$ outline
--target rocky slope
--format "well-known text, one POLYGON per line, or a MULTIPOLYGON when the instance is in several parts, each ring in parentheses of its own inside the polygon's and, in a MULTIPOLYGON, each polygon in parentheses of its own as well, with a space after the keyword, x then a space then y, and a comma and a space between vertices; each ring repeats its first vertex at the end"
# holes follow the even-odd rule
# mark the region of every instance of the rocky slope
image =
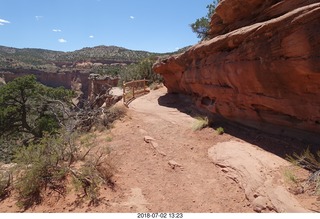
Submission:
POLYGON ((197 101, 198 105, 217 115, 232 121, 273 132, 288 134, 310 134, 317 140, 316 134, 320 132, 320 100, 318 95, 320 91, 320 30, 319 26, 320 16, 320 4, 318 0, 281 0, 223 0, 219 4, 212 18, 210 34, 213 38, 192 47, 184 53, 164 59, 159 60, 153 67, 154 71, 162 75, 169 92, 178 92, 193 95, 197 101))

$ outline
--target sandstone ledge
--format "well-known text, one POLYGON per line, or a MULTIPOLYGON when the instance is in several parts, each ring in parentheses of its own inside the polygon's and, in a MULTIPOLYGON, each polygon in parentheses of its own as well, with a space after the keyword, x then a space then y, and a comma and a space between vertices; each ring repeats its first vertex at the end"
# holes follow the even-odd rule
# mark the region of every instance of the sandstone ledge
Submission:
MULTIPOLYGON (((270 125, 304 131, 315 134, 320 133, 320 99, 318 95, 320 91, 320 30, 319 26, 320 16, 320 3, 307 4, 301 0, 302 6, 266 21, 256 23, 253 19, 251 24, 221 35, 217 36, 210 40, 191 47, 188 51, 179 55, 160 60, 153 67, 154 71, 162 75, 169 92, 178 92, 193 95, 197 100, 198 105, 229 120, 250 126, 260 128, 270 125)), ((280 8, 273 5, 268 8, 269 13, 280 8)))

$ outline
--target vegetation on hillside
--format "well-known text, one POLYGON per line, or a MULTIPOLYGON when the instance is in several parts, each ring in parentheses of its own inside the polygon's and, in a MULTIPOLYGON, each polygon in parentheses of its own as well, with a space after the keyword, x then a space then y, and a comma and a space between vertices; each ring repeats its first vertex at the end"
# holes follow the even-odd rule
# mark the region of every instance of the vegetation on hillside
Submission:
POLYGON ((126 62, 130 63, 139 61, 140 59, 145 58, 153 54, 145 51, 137 51, 129 50, 124 48, 113 46, 99 46, 91 48, 85 48, 71 52, 63 52, 40 49, 19 49, 7 47, 0 46, 0 65, 2 68, 5 64, 9 65, 22 63, 21 64, 37 66, 53 63, 59 63, 72 64, 76 62, 86 61, 99 62, 126 62))
POLYGON ((128 66, 121 71, 120 70, 118 75, 120 78, 120 83, 135 80, 140 80, 144 79, 149 80, 149 84, 155 82, 157 83, 162 82, 162 78, 160 75, 153 72, 152 67, 158 57, 154 56, 149 56, 151 57, 146 58, 135 64, 132 64, 128 66))
MULTIPOLYGON (((152 66, 159 56, 173 54, 175 53, 159 54, 142 51, 136 51, 114 46, 99 46, 91 48, 85 48, 72 52, 61 52, 39 49, 19 49, 0 46, 0 78, 4 74, 38 74, 39 72, 50 73, 68 73, 77 72, 85 74, 95 73, 93 74, 107 75, 120 78, 120 86, 123 81, 129 81, 139 79, 145 79, 150 80, 150 84, 153 82, 161 82, 162 79, 160 75, 156 74, 152 71, 152 66)), ((190 47, 186 47, 177 51, 177 53, 183 52, 190 47)))
POLYGON ((53 88, 47 87, 37 82, 35 75, 26 75, 28 76, 17 78, 5 85, 0 87, 0 155, 0 159, 10 159, 14 145, 25 145, 42 137, 45 132, 52 133, 52 134, 63 125, 68 113, 70 104, 70 100, 73 95, 72 91, 61 88, 53 88))
MULTIPOLYGON (((13 190, 17 196, 17 204, 25 210, 32 206, 40 203, 47 192, 54 193, 59 196, 64 196, 68 190, 75 189, 83 195, 82 197, 88 199, 90 205, 99 205, 99 190, 102 183, 112 188, 114 184, 111 179, 115 169, 107 156, 110 150, 102 145, 98 145, 95 141, 95 137, 87 133, 81 133, 81 128, 78 128, 82 121, 77 120, 77 115, 86 109, 73 108, 70 102, 73 95, 72 91, 61 88, 51 88, 38 83, 34 75, 28 75, 16 79, 0 87, 0 162, 14 163, 14 168, 0 169, 0 201, 9 196, 13 190), (73 181, 73 187, 67 183, 73 181)), ((126 112, 122 109, 114 106, 103 110, 102 114, 97 114, 99 119, 92 118, 94 114, 88 111, 86 121, 90 121, 90 127, 99 125, 109 127, 112 122, 119 118, 126 112)))
POLYGON ((47 87, 37 82, 35 75, 28 75, 24 77, 18 78, 4 86, 0 86, 0 137, 13 136, 17 136, 22 133, 25 135, 26 139, 31 138, 37 138, 42 137, 43 132, 52 132, 56 129, 59 128, 64 118, 64 111, 68 102, 73 95, 72 91, 61 88, 56 88, 56 89, 47 87))
POLYGON ((316 151, 312 151, 308 148, 300 154, 294 153, 292 156, 288 156, 287 159, 295 165, 303 168, 307 170, 311 173, 309 177, 304 184, 303 189, 306 190, 310 190, 319 195, 320 195, 320 150, 316 151))

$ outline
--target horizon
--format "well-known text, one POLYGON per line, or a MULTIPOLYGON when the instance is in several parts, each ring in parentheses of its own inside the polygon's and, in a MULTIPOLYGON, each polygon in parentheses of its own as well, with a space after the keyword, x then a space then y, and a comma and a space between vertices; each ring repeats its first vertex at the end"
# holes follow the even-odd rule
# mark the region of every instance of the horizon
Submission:
MULTIPOLYGON (((160 54, 173 53, 171 52, 163 52, 165 53, 159 52, 152 52, 144 50, 135 50, 126 48, 122 46, 110 45, 98 45, 90 47, 85 47, 77 49, 70 51, 52 50, 53 49, 37 48, 26 47, 22 48, 14 47, 10 46, 0 45, 0 47, 4 47, 9 48, 23 50, 23 49, 38 50, 45 50, 49 51, 56 52, 70 53, 85 49, 91 49, 99 47, 114 47, 126 49, 131 51, 140 52, 147 52, 151 53, 160 54)), ((180 49, 186 48, 184 47, 182 48, 180 48, 172 52, 176 52, 180 49)), ((190 44, 189 46, 191 46, 190 44)), ((188 47, 187 45, 186 47, 188 47)))
POLYGON ((192 32, 190 25, 197 19, 206 15, 207 11, 206 5, 213 3, 213 0, 206 0, 198 1, 194 0, 186 2, 182 0, 177 0, 173 1, 165 0, 160 3, 150 0, 142 0, 138 1, 122 0, 115 1, 103 0, 58 0, 54 1, 30 0, 27 2, 19 0, 3 0, 0 10, 0 44, 5 47, 10 47, 20 49, 40 49, 65 52, 71 52, 82 49, 87 47, 91 48, 99 46, 114 46, 136 51, 145 51, 153 53, 167 53, 174 52, 184 47, 197 44, 199 41, 195 33, 192 32))

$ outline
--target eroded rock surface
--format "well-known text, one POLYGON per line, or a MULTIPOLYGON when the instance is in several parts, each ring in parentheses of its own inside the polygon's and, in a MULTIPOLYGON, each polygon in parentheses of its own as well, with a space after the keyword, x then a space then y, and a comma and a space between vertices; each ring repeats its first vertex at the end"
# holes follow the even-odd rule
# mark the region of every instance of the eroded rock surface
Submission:
POLYGON ((159 60, 153 67, 154 71, 162 75, 169 92, 176 92, 194 95, 198 105, 212 112, 230 120, 254 127, 268 129, 273 132, 275 127, 283 127, 315 134, 320 133, 320 73, 320 30, 319 26, 320 18, 320 1, 292 0, 267 0, 223 0, 219 5, 216 13, 212 19, 211 34, 214 38, 194 46, 182 54, 159 60))
POLYGON ((254 211, 261 212, 268 210, 279 212, 308 212, 284 187, 283 174, 281 171, 281 167, 289 166, 290 163, 269 153, 259 149, 248 143, 233 141, 217 143, 207 151, 214 164, 222 168, 222 171, 226 173, 226 175, 238 183, 241 188, 245 191, 246 197, 251 203, 254 211))

